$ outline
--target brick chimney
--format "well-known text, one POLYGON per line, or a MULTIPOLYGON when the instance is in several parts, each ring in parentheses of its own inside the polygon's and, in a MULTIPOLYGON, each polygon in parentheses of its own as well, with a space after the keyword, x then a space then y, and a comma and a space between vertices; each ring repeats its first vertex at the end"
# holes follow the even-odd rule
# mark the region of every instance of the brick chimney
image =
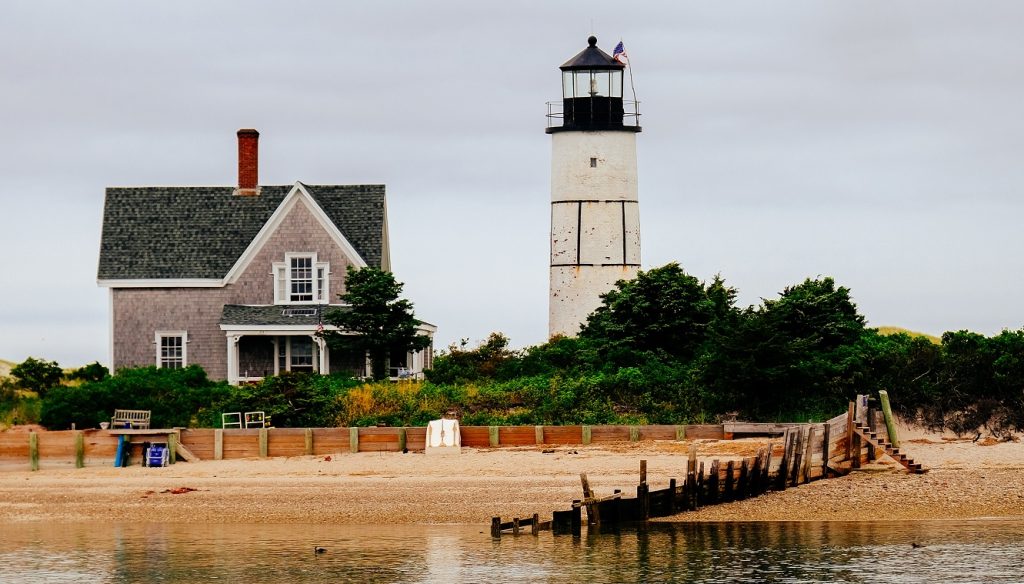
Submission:
POLYGON ((235 194, 242 196, 254 196, 259 194, 258 181, 258 147, 259 133, 254 129, 241 129, 237 131, 238 145, 238 186, 235 194))

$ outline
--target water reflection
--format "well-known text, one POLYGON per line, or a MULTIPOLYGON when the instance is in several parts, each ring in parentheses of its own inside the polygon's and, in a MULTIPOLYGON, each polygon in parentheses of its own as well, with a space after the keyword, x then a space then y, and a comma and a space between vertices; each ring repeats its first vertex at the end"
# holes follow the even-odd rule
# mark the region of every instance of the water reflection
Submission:
POLYGON ((492 540, 482 526, 303 526, 142 524, 70 525, 9 524, 1 526, 4 535, 0 543, 0 582, 194 582, 214 580, 234 581, 347 582, 487 582, 505 580, 532 582, 929 582, 1020 582, 1024 542, 1024 520, 959 522, 745 523, 653 525, 646 529, 556 537, 548 533, 492 540), (318 544, 328 549, 323 555, 313 553, 318 544))

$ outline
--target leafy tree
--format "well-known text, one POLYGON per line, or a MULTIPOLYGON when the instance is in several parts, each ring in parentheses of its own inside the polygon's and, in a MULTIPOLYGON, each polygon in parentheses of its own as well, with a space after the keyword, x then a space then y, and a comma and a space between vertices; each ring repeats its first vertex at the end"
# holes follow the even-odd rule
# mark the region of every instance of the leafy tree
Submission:
POLYGON ((864 318, 858 313, 847 288, 836 285, 832 278, 806 279, 802 284, 786 288, 776 300, 764 300, 760 307, 747 309, 726 328, 716 330, 715 343, 698 368, 702 383, 717 400, 715 410, 722 411, 736 409, 756 418, 768 418, 801 410, 834 410, 858 390, 874 389, 859 385, 861 362, 856 346, 864 332, 864 318))
POLYGON ((72 380, 91 381, 100 381, 109 376, 109 369, 101 364, 97 361, 74 370, 67 374, 67 378, 72 380))
POLYGON ((647 271, 640 271, 635 279, 619 281, 614 289, 602 295, 602 305, 590 315, 580 334, 581 338, 597 343, 610 357, 619 351, 652 352, 682 361, 689 361, 697 355, 707 338, 709 328, 717 319, 724 318, 734 311, 736 291, 717 276, 710 284, 706 285, 693 276, 686 274, 677 263, 672 263, 647 271))
POLYGON ((22 389, 35 390, 42 398, 48 390, 59 385, 63 378, 63 371, 56 362, 28 357, 25 361, 11 368, 11 375, 17 379, 19 385, 22 389))
POLYGON ((508 349, 509 338, 500 332, 492 332, 486 341, 472 351, 465 348, 465 341, 459 346, 452 344, 444 354, 435 357, 432 369, 426 372, 427 379, 435 383, 463 383, 488 378, 503 378, 502 370, 505 365, 518 357, 518 352, 508 349))
POLYGON ((388 354, 393 351, 419 351, 430 345, 430 339, 415 330, 420 323, 414 316, 412 302, 399 298, 404 285, 396 281, 392 273, 371 267, 359 269, 348 266, 346 272, 346 292, 338 296, 349 307, 328 311, 325 315, 325 322, 338 327, 341 331, 325 331, 321 333, 332 350, 365 352, 370 355, 373 379, 385 379, 387 375, 388 354))

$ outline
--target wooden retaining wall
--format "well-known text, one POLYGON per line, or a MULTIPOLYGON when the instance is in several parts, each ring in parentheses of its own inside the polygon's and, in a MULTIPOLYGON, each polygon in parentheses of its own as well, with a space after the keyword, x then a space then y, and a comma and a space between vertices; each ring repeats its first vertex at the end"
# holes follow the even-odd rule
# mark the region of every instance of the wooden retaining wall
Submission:
MULTIPOLYGON (((776 436, 772 461, 778 462, 786 440, 799 430, 805 441, 809 427, 814 429, 810 449, 801 451, 804 456, 809 452, 812 477, 821 476, 825 471, 824 456, 827 451, 828 460, 837 464, 847 459, 847 413, 821 424, 780 424, 548 426, 461 426, 461 440, 463 447, 490 448, 548 445, 581 445, 633 441, 703 439, 724 439, 751 435, 776 436), (825 427, 828 427, 828 444, 824 443, 825 427)), ((180 430, 180 443, 199 459, 208 460, 336 454, 340 453, 418 451, 424 451, 426 428, 368 427, 348 428, 187 429, 180 430)), ((34 432, 0 432, 0 463, 38 462, 41 467, 79 462, 83 464, 111 464, 116 452, 118 437, 105 430, 34 432)), ((869 448, 861 448, 861 461, 869 460, 869 448)), ((884 435, 885 425, 879 420, 874 426, 884 435)))

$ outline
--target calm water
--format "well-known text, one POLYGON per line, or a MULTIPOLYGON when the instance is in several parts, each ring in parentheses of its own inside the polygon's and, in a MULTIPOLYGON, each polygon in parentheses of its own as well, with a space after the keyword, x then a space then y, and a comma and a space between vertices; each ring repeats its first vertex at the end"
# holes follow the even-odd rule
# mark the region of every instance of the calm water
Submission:
POLYGON ((0 525, 0 582, 24 583, 41 582, 430 582, 814 582, 985 583, 1024 582, 1024 520, 967 522, 745 523, 669 526, 582 537, 542 535, 490 539, 486 526, 379 527, 373 526, 144 525, 0 525), (329 550, 318 556, 312 551, 317 544, 329 550))

